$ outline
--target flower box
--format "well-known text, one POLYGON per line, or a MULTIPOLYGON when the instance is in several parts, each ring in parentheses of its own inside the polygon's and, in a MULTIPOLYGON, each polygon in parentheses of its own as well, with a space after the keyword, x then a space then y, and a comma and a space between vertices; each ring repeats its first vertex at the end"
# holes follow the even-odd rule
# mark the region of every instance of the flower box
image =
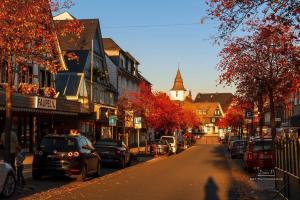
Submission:
POLYGON ((38 86, 34 84, 24 83, 20 83, 19 85, 18 92, 22 93, 23 94, 38 94, 38 86))

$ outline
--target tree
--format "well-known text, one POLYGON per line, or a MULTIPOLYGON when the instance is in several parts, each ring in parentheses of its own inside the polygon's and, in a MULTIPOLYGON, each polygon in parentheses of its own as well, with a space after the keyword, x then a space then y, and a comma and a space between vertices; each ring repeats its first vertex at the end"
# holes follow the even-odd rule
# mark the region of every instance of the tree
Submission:
POLYGON ((68 7, 72 5, 71 0, 5 0, 0 2, 0 62, 6 70, 6 79, 5 92, 6 96, 5 133, 6 138, 5 145, 5 160, 9 162, 10 140, 11 124, 12 114, 11 110, 12 106, 11 100, 12 94, 12 75, 14 71, 22 65, 25 65, 29 62, 35 63, 43 66, 48 70, 54 73, 58 72, 62 67, 60 54, 58 46, 57 34, 64 34, 68 32, 79 33, 82 29, 77 21, 70 21, 64 28, 56 29, 52 17, 52 13, 68 7))
POLYGON ((237 129, 241 130, 242 125, 244 121, 244 112, 245 110, 241 105, 237 104, 233 104, 233 106, 229 107, 224 117, 220 119, 218 123, 218 127, 226 128, 230 127, 235 130, 237 129))
POLYGON ((241 26, 251 20, 259 18, 260 19, 270 19, 282 22, 287 24, 294 25, 296 29, 300 29, 300 0, 239 0, 241 1, 233 0, 208 0, 207 3, 209 7, 208 12, 209 16, 220 21, 219 28, 219 36, 222 38, 229 36, 241 26))
POLYGON ((253 35, 235 38, 228 42, 220 53, 221 61, 218 66, 218 69, 221 73, 219 78, 220 82, 230 85, 234 85, 246 91, 255 89, 254 90, 259 93, 259 89, 264 88, 266 92, 271 118, 272 137, 274 138, 276 134, 275 111, 275 107, 283 101, 284 97, 295 89, 294 81, 299 80, 300 73, 299 69, 300 59, 299 55, 300 49, 297 45, 293 27, 286 24, 270 21, 269 23, 261 22, 252 23, 250 27, 254 31, 253 35), (257 86, 253 87, 254 82, 259 84, 261 88, 257 86))

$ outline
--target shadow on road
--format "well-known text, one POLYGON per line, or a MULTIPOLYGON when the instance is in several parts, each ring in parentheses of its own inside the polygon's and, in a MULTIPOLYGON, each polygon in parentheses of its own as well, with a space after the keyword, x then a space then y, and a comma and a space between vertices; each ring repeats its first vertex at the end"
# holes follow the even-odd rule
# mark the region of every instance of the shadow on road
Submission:
POLYGON ((209 177, 204 187, 205 192, 205 196, 204 200, 219 200, 218 191, 219 189, 212 177, 209 177))
MULTIPOLYGON (((31 178, 26 179, 26 186, 23 188, 17 188, 16 191, 15 195, 13 197, 9 198, 9 200, 13 199, 28 198, 32 195, 38 193, 42 195, 44 194, 42 193, 50 190, 54 190, 61 187, 66 188, 66 190, 80 187, 84 185, 87 185, 93 182, 93 181, 97 181, 97 178, 91 178, 84 182, 78 181, 75 177, 61 176, 46 176, 41 180, 34 180, 31 178)), ((109 165, 105 164, 107 165, 103 165, 101 174, 102 173, 101 177, 103 177, 114 173, 119 171, 121 169, 116 165, 109 165)), ((143 158, 137 157, 132 161, 131 166, 137 165, 137 164, 145 162, 149 160, 153 158, 148 156, 141 157, 143 158)))

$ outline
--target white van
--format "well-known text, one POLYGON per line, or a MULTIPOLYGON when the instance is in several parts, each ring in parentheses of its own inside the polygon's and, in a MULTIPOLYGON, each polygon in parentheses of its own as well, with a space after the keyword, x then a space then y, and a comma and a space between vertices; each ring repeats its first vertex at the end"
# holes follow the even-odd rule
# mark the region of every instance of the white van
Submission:
POLYGON ((178 144, 175 136, 161 136, 161 139, 166 140, 167 140, 171 147, 171 152, 175 154, 176 154, 178 148, 178 144))

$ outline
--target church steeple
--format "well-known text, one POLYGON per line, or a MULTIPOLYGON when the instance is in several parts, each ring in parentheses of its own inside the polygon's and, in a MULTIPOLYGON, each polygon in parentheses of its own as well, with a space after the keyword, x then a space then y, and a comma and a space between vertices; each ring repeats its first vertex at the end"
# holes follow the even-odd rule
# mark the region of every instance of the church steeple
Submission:
POLYGON ((186 91, 185 87, 184 89, 183 80, 181 74, 180 69, 178 68, 176 76, 174 81, 173 88, 171 90, 175 91, 179 91, 181 90, 186 91))

